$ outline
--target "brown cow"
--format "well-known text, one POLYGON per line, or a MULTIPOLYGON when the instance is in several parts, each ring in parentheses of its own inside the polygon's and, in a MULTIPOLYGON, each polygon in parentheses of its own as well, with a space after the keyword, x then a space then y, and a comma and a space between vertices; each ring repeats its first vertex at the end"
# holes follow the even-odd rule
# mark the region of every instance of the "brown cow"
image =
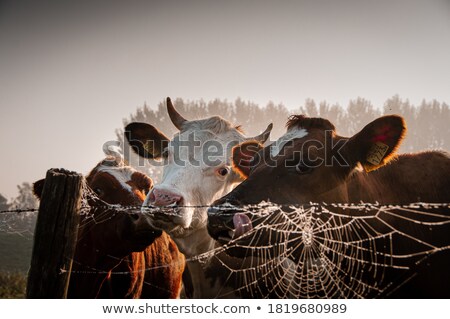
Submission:
MULTIPOLYGON (((252 246, 269 247, 267 243, 274 244, 281 239, 267 234, 245 238, 246 234, 256 226, 246 213, 238 213, 238 206, 258 203, 268 200, 278 204, 341 203, 377 202, 381 204, 408 204, 414 202, 448 203, 450 199, 450 158, 446 152, 434 151, 412 154, 394 155, 406 131, 404 120, 398 116, 384 116, 373 121, 352 137, 346 138, 336 134, 334 126, 326 119, 292 116, 287 124, 287 133, 274 143, 264 149, 258 142, 244 142, 233 149, 234 166, 246 180, 227 195, 216 201, 214 207, 226 203, 228 208, 209 208, 208 233, 225 245, 234 237, 245 235, 241 242, 252 246)), ((416 216, 401 218, 387 215, 381 225, 371 225, 374 230, 389 225, 394 229, 403 229, 407 236, 391 241, 396 250, 410 251, 420 246, 418 240, 411 249, 410 238, 419 238, 423 242, 431 242, 437 247, 442 247, 444 251, 437 250, 433 257, 406 266, 421 274, 396 292, 395 297, 448 297, 450 254, 445 248, 450 247, 449 224, 445 223, 436 231, 415 221, 416 216)), ((290 243, 298 246, 291 246, 293 259, 298 259, 304 252, 298 245, 298 233, 291 236, 290 243)), ((243 251, 238 249, 236 254, 253 254, 249 248, 243 251)), ((381 254, 389 254, 386 247, 379 247, 381 254)), ((444 209, 439 212, 449 217, 449 212, 444 209)), ((274 224, 275 217, 267 222, 274 224)))
MULTIPOLYGON (((90 211, 82 216, 78 233, 78 239, 74 259, 68 294, 68 298, 177 298, 180 294, 185 261, 175 244, 166 233, 154 229, 147 223, 146 218, 139 212, 128 212, 107 204, 119 204, 123 206, 140 206, 152 185, 152 180, 145 175, 124 164, 121 158, 115 157, 108 157, 96 166, 86 178, 88 186, 95 192, 97 196, 88 196, 88 201, 91 207, 90 211)), ((42 190, 44 179, 34 184, 35 193, 39 196, 42 190)))

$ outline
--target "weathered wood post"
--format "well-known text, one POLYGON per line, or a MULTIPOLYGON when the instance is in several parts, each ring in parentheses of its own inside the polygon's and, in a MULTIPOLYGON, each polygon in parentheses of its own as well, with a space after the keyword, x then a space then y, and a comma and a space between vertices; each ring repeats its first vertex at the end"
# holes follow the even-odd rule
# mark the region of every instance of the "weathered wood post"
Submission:
POLYGON ((47 173, 41 198, 35 231, 30 271, 28 275, 26 298, 66 298, 72 264, 72 260, 75 250, 78 229, 83 183, 83 175, 62 169, 49 169, 47 173))

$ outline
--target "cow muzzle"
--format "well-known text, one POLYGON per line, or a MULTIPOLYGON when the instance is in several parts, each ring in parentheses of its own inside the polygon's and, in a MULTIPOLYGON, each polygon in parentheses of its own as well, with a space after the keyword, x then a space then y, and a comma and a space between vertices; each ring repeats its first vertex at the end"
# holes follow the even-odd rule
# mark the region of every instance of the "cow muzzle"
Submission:
POLYGON ((184 207, 185 203, 184 198, 181 194, 176 191, 156 186, 148 195, 144 204, 144 208, 149 214, 149 219, 152 225, 157 228, 169 232, 179 228, 186 228, 190 225, 192 217, 192 213, 190 208, 184 207))
POLYGON ((162 207, 160 206, 163 206, 180 205, 183 201, 183 196, 180 194, 170 190, 154 187, 148 196, 147 203, 149 205, 162 207))
POLYGON ((220 206, 213 206, 208 209, 208 221, 207 228, 210 235, 221 244, 226 244, 231 241, 240 237, 253 229, 252 223, 249 217, 245 213, 245 211, 234 206, 228 203, 226 203, 220 206))

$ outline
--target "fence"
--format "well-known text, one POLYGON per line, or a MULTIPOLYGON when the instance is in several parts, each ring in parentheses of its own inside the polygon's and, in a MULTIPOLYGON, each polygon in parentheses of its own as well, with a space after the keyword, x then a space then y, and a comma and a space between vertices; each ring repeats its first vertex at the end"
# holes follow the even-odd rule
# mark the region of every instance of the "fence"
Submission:
MULTIPOLYGON (((357 205, 335 204, 286 205, 281 206, 268 203, 245 207, 244 211, 253 215, 257 225, 251 234, 254 246, 259 244, 253 238, 264 238, 264 247, 251 247, 257 257, 264 257, 274 246, 279 259, 296 259, 301 269, 309 269, 309 274, 294 273, 298 282, 302 283, 294 295, 298 297, 311 297, 309 290, 304 288, 309 285, 311 274, 324 275, 316 270, 321 267, 336 273, 325 261, 324 256, 330 261, 340 260, 341 264, 333 265, 341 273, 357 273, 361 270, 367 272, 368 259, 371 264, 368 272, 373 272, 373 282, 384 270, 392 268, 403 271, 405 269, 404 260, 420 263, 423 257, 446 250, 450 248, 448 241, 443 243, 426 242, 423 237, 410 235, 403 228, 387 223, 388 219, 420 225, 422 233, 432 229, 442 233, 448 233, 450 222, 449 214, 440 214, 436 212, 450 209, 450 203, 418 203, 407 205, 383 205, 362 203, 357 205), (290 242, 298 242, 304 246, 310 246, 323 254, 307 260, 294 255, 295 249, 284 247, 280 238, 288 238, 290 233, 300 234, 298 238, 289 237, 290 242), (384 251, 381 246, 389 246, 395 236, 423 246, 418 252, 407 251, 398 256, 391 251, 384 251), (386 226, 386 229, 375 229, 374 222, 386 226), (368 251, 368 247, 375 251, 368 251)), ((81 175, 63 170, 50 170, 47 175, 35 230, 31 267, 28 279, 27 298, 63 298, 67 296, 67 289, 70 278, 74 252, 78 225, 81 211, 91 208, 81 201, 84 188, 81 175)), ((376 285, 372 285, 366 280, 354 280, 355 283, 343 297, 371 296, 370 291, 375 289, 379 297, 383 292, 376 285)), ((200 260, 222 252, 228 249, 242 248, 249 249, 248 242, 233 240, 225 247, 221 247, 208 253, 190 258, 200 260)), ((141 211, 142 207, 132 206, 108 205, 104 203, 101 207, 125 213, 141 211)), ((322 281, 328 285, 324 289, 329 292, 337 290, 331 284, 330 278, 323 277, 322 281)), ((152 214, 162 209, 157 207, 148 207, 143 213, 152 214)), ((22 213, 31 210, 2 211, 2 213, 22 213)), ((229 271, 237 273, 243 270, 235 268, 229 271)), ((91 268, 90 272, 102 272, 91 268)), ((251 289, 253 284, 245 283, 251 289)), ((250 274, 256 270, 250 269, 250 274)))
POLYGON ((81 174, 64 170, 51 169, 47 173, 41 197, 38 219, 36 224, 31 264, 27 286, 27 298, 66 298, 73 256, 75 251, 77 237, 77 232, 73 230, 78 228, 79 220, 79 212, 81 201, 83 178, 81 174))

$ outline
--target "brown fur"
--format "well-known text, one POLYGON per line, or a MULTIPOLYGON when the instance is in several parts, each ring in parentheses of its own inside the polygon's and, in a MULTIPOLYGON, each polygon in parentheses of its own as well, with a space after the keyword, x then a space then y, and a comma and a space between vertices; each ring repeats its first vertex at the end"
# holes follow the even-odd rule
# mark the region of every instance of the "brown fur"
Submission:
POLYGON ((348 179, 347 184, 348 194, 350 202, 373 202, 377 201, 383 204, 406 204, 414 202, 450 202, 450 160, 447 153, 442 152, 430 151, 413 154, 404 154, 392 156, 391 161, 378 170, 368 173, 361 171, 357 171, 348 179))
POLYGON ((286 126, 288 130, 292 128, 297 128, 310 129, 314 128, 319 129, 335 131, 335 127, 332 123, 325 119, 321 118, 313 118, 307 117, 304 115, 291 115, 288 120, 286 126))
MULTIPOLYGON (((152 185, 151 179, 142 173, 136 172, 131 175, 131 181, 127 183, 132 187, 132 193, 125 192, 119 182, 110 174, 98 171, 101 166, 106 166, 119 169, 130 169, 109 158, 97 165, 86 178, 88 186, 98 193, 98 198, 87 198, 92 207, 91 211, 81 219, 68 294, 68 298, 177 298, 181 290, 182 276, 185 262, 184 258, 168 235, 159 231, 155 231, 145 224, 136 228, 148 238, 137 237, 132 234, 126 235, 136 221, 136 214, 130 213, 118 212, 113 208, 95 208, 106 204, 141 205, 152 185), (120 242, 116 241, 122 238, 120 242)), ((35 194, 40 197, 45 180, 34 183, 35 194)))
MULTIPOLYGON (((416 202, 445 203, 450 202, 450 158, 448 152, 430 151, 413 154, 394 155, 406 131, 406 125, 400 116, 384 116, 370 123, 360 132, 351 138, 342 137, 333 133, 330 137, 331 141, 325 142, 327 137, 325 131, 330 127, 326 122, 314 119, 310 121, 301 115, 290 119, 288 127, 308 127, 306 136, 295 140, 292 147, 279 154, 275 159, 272 166, 262 161, 254 167, 247 179, 227 195, 216 201, 210 209, 208 229, 211 236, 223 241, 223 236, 227 234, 232 226, 233 212, 228 209, 222 214, 216 207, 226 202, 237 207, 248 204, 257 204, 264 200, 269 200, 278 204, 341 203, 379 203, 385 205, 407 204, 416 202), (311 165, 309 170, 286 165, 288 159, 300 164, 309 159, 303 152, 303 145, 312 141, 319 141, 320 147, 309 150, 311 158, 330 159, 330 155, 341 150, 347 165, 331 161, 328 165, 322 164, 315 166, 311 165), (368 160, 371 148, 379 141, 389 148, 379 159, 379 163, 373 164, 368 160), (331 144, 343 146, 338 150, 332 149, 331 144), (361 170, 361 166, 365 167, 366 171, 361 170)), ((396 290, 389 296, 399 298, 450 298, 448 268, 450 264, 449 250, 444 250, 421 256, 412 254, 404 260, 413 276, 406 282, 402 281, 395 269, 385 269, 380 282, 391 283, 396 290), (394 286, 400 283, 404 285, 394 286)), ((449 224, 444 223, 435 228, 421 223, 418 216, 414 213, 403 219, 393 207, 391 214, 380 211, 380 221, 372 219, 376 227, 386 227, 393 232, 390 244, 378 246, 376 251, 381 254, 392 254, 392 248, 396 251, 416 251, 421 249, 421 243, 412 241, 412 237, 440 248, 448 247, 449 224)), ((272 232, 265 232, 263 228, 257 237, 251 235, 249 244, 243 239, 240 247, 260 245, 275 255, 279 238, 272 232)), ((287 249, 292 249, 291 257, 295 259, 305 253, 302 245, 298 245, 298 232, 293 232, 292 240, 286 241, 293 244, 287 249)), ((234 254, 238 256, 251 255, 261 250, 243 249, 234 254)), ((353 280, 351 275, 343 273, 337 275, 339 280, 353 280)), ((449 209, 443 208, 436 213, 445 216, 450 216, 449 209)), ((332 208, 334 212, 339 212, 344 215, 354 212, 332 208)), ((269 149, 267 146, 261 153, 268 158, 269 149)), ((345 236, 335 240, 345 242, 345 236)), ((371 276, 361 280, 374 280, 371 276)), ((372 252, 371 243, 366 249, 372 252)), ((369 259, 366 266, 371 267, 369 259)), ((355 229, 355 236, 359 235, 355 229)))

